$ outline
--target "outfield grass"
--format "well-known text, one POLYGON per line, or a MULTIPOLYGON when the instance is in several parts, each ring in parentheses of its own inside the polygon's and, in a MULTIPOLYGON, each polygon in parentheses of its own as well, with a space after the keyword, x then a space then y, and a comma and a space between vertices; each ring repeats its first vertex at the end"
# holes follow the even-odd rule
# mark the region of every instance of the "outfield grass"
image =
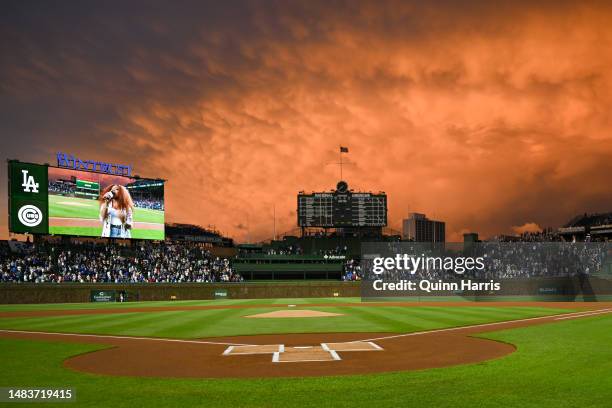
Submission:
POLYGON ((50 310, 92 309, 99 309, 161 307, 200 306, 221 306, 244 305, 270 305, 333 304, 361 303, 361 299, 357 297, 337 297, 319 298, 287 298, 265 299, 226 299, 204 300, 159 301, 126 302, 126 303, 113 302, 103 303, 60 303, 38 304, 0 304, 0 311, 50 310))
POLYGON ((383 306, 374 307, 354 306, 309 306, 308 309, 342 314, 341 316, 303 319, 288 318, 274 319, 249 319, 244 316, 280 310, 263 305, 259 307, 224 309, 159 311, 151 312, 133 312, 117 314, 77 315, 30 317, 0 318, 0 328, 7 329, 78 333, 183 338, 195 338, 236 335, 293 333, 348 332, 384 332, 401 333, 536 317, 559 313, 565 313, 569 310, 538 307, 498 307, 476 306, 460 308, 451 306, 419 306, 415 307, 383 306))
POLYGON ((338 377, 246 380, 165 379, 102 376, 75 372, 62 367, 62 362, 68 357, 102 348, 100 346, 34 341, 0 339, 0 357, 3 363, 0 379, 1 386, 76 387, 77 402, 67 404, 73 407, 230 407, 400 407, 406 406, 471 408, 476 407, 609 407, 612 396, 612 315, 592 317, 490 333, 484 337, 515 344, 519 351, 500 359, 463 366, 409 372, 338 377))

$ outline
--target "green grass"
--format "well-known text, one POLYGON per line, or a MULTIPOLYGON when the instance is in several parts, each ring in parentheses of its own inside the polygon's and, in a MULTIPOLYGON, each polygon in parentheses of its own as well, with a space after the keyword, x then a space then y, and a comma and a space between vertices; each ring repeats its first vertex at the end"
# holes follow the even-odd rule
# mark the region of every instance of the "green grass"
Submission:
POLYGON ((99 209, 99 204, 97 200, 72 197, 68 197, 50 194, 48 198, 49 200, 49 217, 73 218, 98 219, 99 209), (62 204, 64 203, 69 203, 72 205, 62 204))
POLYGON ((72 227, 64 226, 53 226, 49 225, 49 233, 52 234, 75 235, 76 236, 100 236, 102 232, 102 227, 82 227, 70 226, 72 227))
MULTIPOLYGON (((97 200, 69 197, 54 195, 49 195, 49 217, 73 218, 98 219, 99 215, 99 204, 97 200), (73 205, 67 205, 62 203, 70 203, 73 205)), ((164 224, 164 211, 139 208, 135 208, 134 213, 134 220, 140 222, 146 222, 164 224)))
MULTIPOLYGON (((78 236, 94 236, 99 237, 102 232, 102 227, 69 227, 49 226, 49 234, 73 235, 78 236)), ((165 235, 163 230, 148 230, 136 228, 132 230, 132 239, 141 239, 164 240, 165 235)))
POLYGON ((201 300, 165 301, 146 301, 140 302, 118 303, 113 302, 107 303, 61 303, 39 304, 0 304, 0 311, 51 310, 90 309, 138 308, 151 307, 176 306, 220 306, 243 305, 287 305, 292 304, 296 305, 307 304, 344 304, 361 303, 360 298, 354 297, 332 297, 328 298, 288 298, 266 299, 235 299, 201 300))
POLYGON ((612 315, 592 317, 491 333, 485 337, 516 344, 518 351, 503 358, 475 364, 420 371, 356 376, 286 379, 237 380, 225 379, 166 379, 104 376, 74 372, 62 366, 62 361, 71 356, 96 350, 101 346, 34 341, 0 339, 0 358, 3 363, 0 378, 1 386, 72 387, 76 389, 77 401, 65 406, 78 407, 241 407, 409 407, 518 407, 609 407, 612 396, 612 315))
POLYGON ((194 338, 237 335, 289 333, 348 332, 387 332, 400 333, 528 318, 566 312, 568 311, 539 307, 495 307, 477 306, 460 308, 449 306, 425 306, 411 307, 389 306, 376 307, 354 306, 309 306, 308 309, 342 314, 341 316, 303 319, 286 318, 276 319, 248 319, 243 316, 280 310, 263 306, 259 307, 226 309, 158 311, 144 313, 136 312, 113 314, 0 318, 0 328, 5 329, 97 334, 182 338, 194 338))

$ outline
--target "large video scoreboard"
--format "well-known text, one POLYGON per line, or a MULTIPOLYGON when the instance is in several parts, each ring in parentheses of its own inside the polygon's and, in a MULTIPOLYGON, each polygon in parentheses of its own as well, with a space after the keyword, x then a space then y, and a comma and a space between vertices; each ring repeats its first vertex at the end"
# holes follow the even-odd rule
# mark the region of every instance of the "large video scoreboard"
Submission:
POLYGON ((298 227, 307 227, 340 228, 347 227, 383 227, 387 225, 387 196, 383 193, 376 194, 350 191, 346 182, 342 181, 337 184, 337 190, 328 192, 298 193, 298 227))
POLYGON ((8 160, 9 190, 9 231, 13 233, 50 234, 107 238, 165 240, 165 230, 164 179, 146 179, 119 174, 103 173, 84 168, 86 161, 77 169, 8 160))

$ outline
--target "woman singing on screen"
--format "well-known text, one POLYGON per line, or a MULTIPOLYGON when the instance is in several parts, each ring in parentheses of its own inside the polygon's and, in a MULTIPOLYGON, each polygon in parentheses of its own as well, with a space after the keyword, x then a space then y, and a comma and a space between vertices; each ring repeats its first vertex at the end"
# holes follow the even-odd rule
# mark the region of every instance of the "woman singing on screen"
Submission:
POLYGON ((102 237, 121 238, 131 238, 131 231, 133 224, 133 213, 134 203, 128 190, 124 186, 118 185, 110 185, 102 191, 99 199, 100 203, 100 220, 102 223, 102 237))

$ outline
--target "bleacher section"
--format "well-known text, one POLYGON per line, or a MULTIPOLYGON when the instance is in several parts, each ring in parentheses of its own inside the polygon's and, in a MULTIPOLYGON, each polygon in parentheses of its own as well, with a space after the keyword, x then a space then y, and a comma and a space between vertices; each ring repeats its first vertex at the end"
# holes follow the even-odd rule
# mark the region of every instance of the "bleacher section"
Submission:
POLYGON ((584 240, 588 238, 590 240, 599 240, 612 239, 612 212, 607 213, 589 214, 585 213, 574 217, 566 224, 562 227, 558 229, 558 233, 567 240, 572 239, 584 240))
POLYGON ((345 256, 297 255, 269 255, 261 253, 243 254, 237 256, 234 260, 233 264, 235 271, 241 275, 245 280, 281 280, 304 279, 329 279, 340 280, 343 270, 345 256))

